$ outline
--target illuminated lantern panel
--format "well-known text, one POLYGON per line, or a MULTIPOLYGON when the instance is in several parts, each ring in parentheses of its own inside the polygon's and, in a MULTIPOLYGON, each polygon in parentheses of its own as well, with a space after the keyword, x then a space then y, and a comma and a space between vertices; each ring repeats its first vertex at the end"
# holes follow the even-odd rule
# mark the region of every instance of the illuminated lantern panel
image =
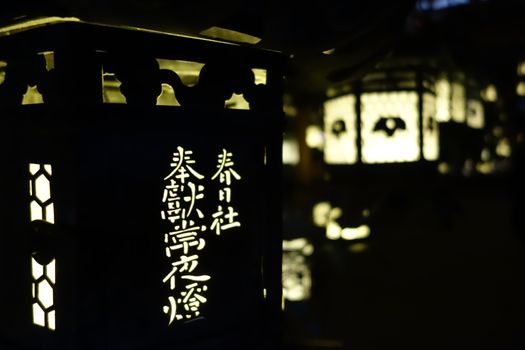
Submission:
POLYGON ((307 260, 314 250, 313 245, 304 238, 299 238, 292 240, 283 240, 283 259, 282 272, 283 294, 284 299, 288 301, 303 301, 309 299, 311 295, 311 289, 312 283, 311 270, 307 260))
POLYGON ((324 114, 325 146, 324 156, 327 164, 353 164, 357 162, 356 134, 356 116, 355 107, 356 99, 354 95, 344 95, 346 96, 337 97, 327 101, 324 104, 324 114))
POLYGON ((450 121, 451 117, 450 111, 451 107, 451 87, 449 81, 443 78, 437 81, 435 86, 436 90, 436 118, 438 122, 446 122, 450 121))
POLYGON ((453 120, 459 123, 465 123, 466 119, 466 98, 465 87, 462 83, 455 82, 451 84, 451 94, 452 98, 451 105, 451 110, 452 120, 453 120))
POLYGON ((472 128, 479 129, 483 129, 485 125, 484 109, 481 100, 469 99, 467 102, 467 125, 472 128))
POLYGON ((413 162, 419 159, 419 127, 418 118, 418 97, 416 92, 403 91, 399 92, 362 93, 361 98, 361 122, 362 144, 362 157, 363 163, 413 162))
MULTIPOLYGON (((33 323, 38 326, 52 330, 56 330, 54 295, 54 287, 56 279, 56 262, 54 259, 46 265, 39 264, 32 256, 31 261, 32 271, 33 323)), ((30 221, 41 220, 54 224, 54 208, 51 191, 51 185, 52 167, 48 164, 36 164, 33 163, 29 165, 30 184, 29 182, 30 206, 30 221)))
POLYGON ((439 128, 435 117, 436 113, 436 97, 432 94, 428 93, 424 93, 423 96, 423 155, 424 159, 431 161, 437 160, 439 156, 439 128))

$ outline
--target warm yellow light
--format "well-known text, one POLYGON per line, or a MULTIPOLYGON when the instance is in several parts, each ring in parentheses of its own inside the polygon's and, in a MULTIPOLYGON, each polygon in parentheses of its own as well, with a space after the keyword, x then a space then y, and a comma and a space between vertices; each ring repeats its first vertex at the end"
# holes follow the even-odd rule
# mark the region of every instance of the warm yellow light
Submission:
POLYGON ((437 160, 439 157, 439 128, 436 118, 435 120, 436 110, 436 99, 433 94, 425 93, 423 95, 423 155, 424 159, 431 161, 437 160))
POLYGON ((254 74, 255 80, 255 85, 261 85, 259 84, 266 85, 267 83, 267 71, 266 69, 254 68, 252 69, 251 69, 254 74))
POLYGON ((349 227, 341 229, 341 238, 345 240, 353 240, 362 239, 366 238, 370 236, 370 229, 368 225, 361 225, 361 226, 354 228, 349 228, 349 227))
POLYGON ((489 102, 493 102, 497 101, 498 95, 497 90, 495 85, 491 84, 487 86, 486 89, 481 92, 481 96, 485 101, 489 102))
POLYGON ((79 22, 80 19, 73 17, 47 17, 43 18, 40 18, 26 21, 7 26, 1 27, 0 30, 0 36, 5 35, 9 35, 19 31, 24 30, 30 29, 46 25, 55 23, 68 22, 79 22))
POLYGON ((55 68, 55 65, 54 52, 50 51, 49 52, 45 52, 41 53, 44 57, 47 71, 50 71, 55 68))
POLYGON ((329 49, 321 52, 325 55, 331 55, 335 53, 336 49, 335 48, 331 48, 333 49, 329 49))
POLYGON ((519 96, 525 96, 525 82, 519 82, 516 87, 516 94, 519 96))
POLYGON ((369 209, 363 209, 362 214, 362 215, 364 218, 368 218, 370 215, 371 214, 369 209))
POLYGON ((33 323, 38 326, 45 327, 46 323, 46 317, 45 313, 42 309, 38 303, 34 303, 33 306, 33 323))
POLYGON ((31 201, 30 206, 30 219, 31 221, 42 220, 44 219, 43 215, 43 211, 41 206, 35 201, 31 201))
POLYGON ((467 102, 467 125, 472 128, 479 129, 484 128, 485 124, 484 108, 482 102, 478 100, 470 99, 467 102))
POLYGON ((43 99, 43 95, 39 92, 37 87, 35 86, 28 86, 27 90, 23 96, 21 104, 24 105, 38 104, 42 104, 44 102, 43 99))
POLYGON ((47 279, 45 279, 37 283, 37 288, 38 292, 37 294, 37 298, 41 303, 44 307, 45 309, 49 309, 53 305, 54 301, 53 294, 53 288, 50 284, 47 279))
POLYGON ((42 175, 38 176, 35 182, 35 192, 36 198, 42 202, 46 202, 47 201, 51 198, 50 183, 46 176, 44 174, 40 174, 42 175))
POLYGON ((459 123, 464 123, 466 119, 466 100, 465 87, 462 83, 454 82, 451 86, 452 101, 451 108, 451 116, 453 120, 459 123))
POLYGON ((334 221, 329 221, 326 227, 326 237, 331 240, 336 240, 340 238, 341 236, 341 230, 342 230, 340 225, 334 221))
POLYGON ((48 328, 51 330, 56 330, 56 323, 55 314, 55 310, 53 310, 48 313, 48 328))
POLYGON ((215 39, 224 40, 239 43, 252 44, 257 44, 261 39, 261 38, 234 30, 220 27, 216 26, 211 27, 206 29, 200 32, 200 35, 210 38, 215 39))
POLYGON ((316 204, 315 204, 313 208, 313 221, 315 225, 321 227, 325 227, 329 221, 330 219, 330 213, 332 208, 330 202, 320 202, 316 204))
POLYGON ((448 174, 450 172, 450 168, 449 164, 445 162, 442 162, 438 164, 438 172, 442 174, 448 174))
POLYGON ((518 76, 524 76, 525 74, 525 61, 521 62, 519 62, 517 68, 517 72, 518 76))
POLYGON ((508 138, 502 138, 498 143, 496 147, 496 154, 499 156, 507 158, 511 156, 512 152, 510 141, 508 138))
POLYGON ((311 289, 311 275, 310 268, 305 258, 313 253, 313 247, 306 238, 298 238, 293 240, 283 240, 283 247, 282 281, 283 287, 283 296, 286 300, 293 301, 300 301, 308 299, 310 297, 311 289))
POLYGON ((294 165, 298 164, 300 160, 300 156, 299 147, 297 140, 293 138, 284 138, 283 142, 282 153, 283 163, 285 164, 294 165))
POLYGON ((353 164, 357 162, 357 154, 356 139, 357 135, 356 128, 356 116, 355 107, 356 99, 354 95, 345 95, 328 100, 324 104, 324 131, 325 139, 324 158, 326 163, 331 164, 353 164))
POLYGON ((36 280, 40 278, 44 273, 44 267, 37 262, 33 257, 32 260, 32 271, 33 279, 36 280))
POLYGON ((486 162, 490 160, 491 157, 490 150, 486 147, 482 149, 481 154, 481 160, 484 162, 486 162))
POLYGON ((56 280, 56 261, 54 258, 46 267, 46 274, 49 280, 54 284, 56 280))
POLYGON ((369 245, 363 242, 357 242, 359 243, 354 243, 349 246, 349 251, 353 253, 361 253, 367 250, 369 245))
POLYGON ((486 162, 483 162, 476 164, 476 170, 481 173, 484 174, 490 174, 494 172, 494 163, 490 161, 486 162))
POLYGON ((449 81, 443 78, 436 81, 436 120, 440 122, 446 122, 450 121, 451 117, 450 113, 451 93, 451 89, 449 81))
POLYGON ((324 137, 322 129, 319 126, 315 125, 311 125, 306 128, 306 144, 311 148, 322 150, 324 145, 324 137))
POLYGON ((364 163, 411 162, 419 159, 419 129, 418 127, 419 119, 418 115, 417 92, 402 91, 404 92, 391 92, 363 93, 361 97, 362 108, 361 111, 362 155, 362 159, 364 163), (376 128, 383 118, 400 118, 405 126, 392 131, 391 135, 384 131, 376 128))

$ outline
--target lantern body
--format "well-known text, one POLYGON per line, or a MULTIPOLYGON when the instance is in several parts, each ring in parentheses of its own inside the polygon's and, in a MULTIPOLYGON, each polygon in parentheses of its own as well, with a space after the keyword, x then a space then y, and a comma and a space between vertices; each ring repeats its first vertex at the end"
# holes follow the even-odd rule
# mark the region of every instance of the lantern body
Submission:
POLYGON ((328 100, 324 103, 325 133, 326 137, 325 148, 325 160, 327 164, 352 164, 356 163, 371 164, 418 162, 419 160, 436 161, 439 153, 439 134, 436 119, 435 89, 430 75, 415 69, 409 70, 405 69, 371 73, 353 87, 353 93, 346 93, 328 100))
POLYGON ((12 101, 3 115, 4 124, 1 140, 4 165, 1 176, 2 210, 0 217, 0 274, 10 285, 0 291, 3 314, 0 342, 26 348, 100 349, 229 348, 263 347, 276 341, 281 298, 280 275, 279 194, 280 174, 280 57, 276 54, 193 39, 77 23, 64 23, 21 32, 3 39, 7 66, 3 87, 10 92, 17 77, 23 85, 36 85, 16 73, 17 58, 30 65, 27 56, 43 58, 45 52, 53 52, 53 68, 42 67, 35 80, 42 104, 24 105, 1 90, 3 101, 12 101), (192 88, 179 83, 182 73, 159 69, 158 58, 202 62, 198 84, 192 88), (124 101, 117 99, 118 104, 109 104, 102 87, 109 89, 102 72, 115 72, 124 101), (156 105, 163 85, 169 83, 179 107, 156 105), (231 93, 243 94, 250 111, 223 108, 231 93), (251 69, 263 69, 269 75, 265 85, 255 84, 251 69))

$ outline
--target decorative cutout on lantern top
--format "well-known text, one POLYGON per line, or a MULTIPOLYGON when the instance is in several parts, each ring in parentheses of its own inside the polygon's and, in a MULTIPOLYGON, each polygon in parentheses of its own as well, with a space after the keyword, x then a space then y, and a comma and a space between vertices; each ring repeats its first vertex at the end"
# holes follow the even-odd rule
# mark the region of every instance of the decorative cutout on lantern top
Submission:
POLYGON ((357 134, 356 130, 355 95, 345 95, 328 100, 324 104, 324 132, 325 140, 324 157, 327 164, 352 164, 357 162, 357 153, 356 140, 357 134))
POLYGON ((362 157, 363 163, 409 162, 419 160, 418 96, 416 92, 408 91, 392 92, 362 93, 361 98, 361 111, 362 157), (398 116, 400 120, 384 119, 384 116, 398 116), (379 132, 375 129, 379 126, 380 129, 386 132, 379 132), (403 132, 394 132, 398 130, 403 130, 403 132))

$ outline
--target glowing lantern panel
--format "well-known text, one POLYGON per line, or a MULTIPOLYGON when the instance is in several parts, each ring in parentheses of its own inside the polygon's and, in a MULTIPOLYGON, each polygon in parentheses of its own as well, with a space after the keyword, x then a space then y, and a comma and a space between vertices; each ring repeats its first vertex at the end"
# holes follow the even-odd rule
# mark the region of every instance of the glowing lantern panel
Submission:
POLYGON ((418 101, 417 92, 379 92, 377 93, 362 93, 361 98, 361 104, 362 159, 364 163, 411 162, 419 159, 419 148, 418 101))

